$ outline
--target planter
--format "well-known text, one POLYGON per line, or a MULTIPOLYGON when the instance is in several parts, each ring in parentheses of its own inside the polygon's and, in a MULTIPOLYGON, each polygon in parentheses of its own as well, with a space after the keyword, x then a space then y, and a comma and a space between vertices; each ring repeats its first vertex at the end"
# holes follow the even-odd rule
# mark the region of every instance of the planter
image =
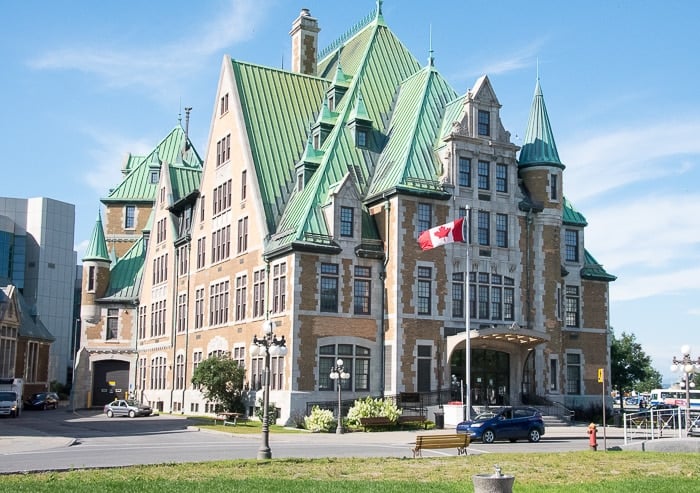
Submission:
POLYGON ((495 474, 479 474, 472 476, 475 493, 512 493, 515 477, 511 475, 503 475, 500 468, 497 465, 495 474))

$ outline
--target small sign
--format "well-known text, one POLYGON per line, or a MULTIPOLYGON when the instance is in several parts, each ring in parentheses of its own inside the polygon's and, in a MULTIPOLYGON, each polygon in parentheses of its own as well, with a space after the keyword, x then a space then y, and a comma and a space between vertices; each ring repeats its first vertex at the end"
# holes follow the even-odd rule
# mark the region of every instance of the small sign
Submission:
POLYGON ((598 371, 598 383, 603 383, 604 381, 604 370, 603 368, 599 368, 598 371))

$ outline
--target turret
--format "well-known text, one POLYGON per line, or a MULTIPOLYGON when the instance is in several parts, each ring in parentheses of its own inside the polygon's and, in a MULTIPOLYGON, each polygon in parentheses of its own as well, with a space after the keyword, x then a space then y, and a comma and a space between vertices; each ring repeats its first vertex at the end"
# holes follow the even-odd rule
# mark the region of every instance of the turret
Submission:
POLYGON ((92 234, 91 238, 83 258, 83 279, 81 303, 81 319, 90 322, 97 321, 100 317, 100 313, 99 308, 96 304, 96 300, 104 296, 108 287, 110 278, 110 267, 111 261, 106 242, 100 213, 98 212, 97 219, 92 234))

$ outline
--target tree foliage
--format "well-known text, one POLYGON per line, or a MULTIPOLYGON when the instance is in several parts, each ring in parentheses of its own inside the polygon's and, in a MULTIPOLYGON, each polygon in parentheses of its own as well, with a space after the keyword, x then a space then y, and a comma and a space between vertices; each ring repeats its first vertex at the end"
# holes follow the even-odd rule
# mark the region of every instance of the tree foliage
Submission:
MULTIPOLYGON (((643 350, 641 345, 636 340, 635 335, 623 332, 619 340, 613 333, 611 345, 611 385, 623 397, 625 392, 633 390, 642 391, 647 391, 661 386, 661 374, 651 366, 651 358, 643 350)), ((620 401, 620 407, 623 407, 624 397, 620 401)))
POLYGON ((242 398, 242 389, 246 371, 227 355, 213 355, 201 362, 195 369, 191 380, 192 384, 199 387, 205 398, 220 405, 223 411, 230 412, 244 412, 245 408, 242 398))

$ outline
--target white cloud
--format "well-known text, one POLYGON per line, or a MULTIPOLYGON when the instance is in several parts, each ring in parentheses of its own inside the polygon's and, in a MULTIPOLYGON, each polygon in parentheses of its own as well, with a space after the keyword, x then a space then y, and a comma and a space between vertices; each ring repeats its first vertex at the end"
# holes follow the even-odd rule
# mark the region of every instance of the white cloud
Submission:
POLYGON ((545 41, 544 39, 537 39, 528 44, 523 46, 522 48, 499 59, 494 59, 493 54, 487 54, 489 61, 479 68, 466 70, 448 77, 453 80, 464 81, 469 81, 484 74, 488 74, 491 77, 515 71, 527 67, 531 67, 536 64, 537 56, 541 49, 545 41))
POLYGON ((576 135, 576 142, 565 142, 558 147, 566 165, 567 195, 575 201, 589 199, 600 194, 634 183, 683 174, 694 168, 696 161, 688 160, 687 155, 700 155, 700 121, 678 122, 667 121, 662 124, 636 124, 632 129, 629 123, 622 130, 608 129, 602 134, 583 139, 576 135))
POLYGON ((29 65, 35 69, 50 70, 74 70, 99 77, 107 87, 124 87, 135 86, 159 90, 165 86, 175 85, 182 78, 209 62, 205 57, 218 53, 235 44, 250 38, 265 12, 261 5, 265 6, 265 1, 239 0, 230 0, 227 7, 210 16, 214 21, 206 25, 194 26, 187 32, 189 37, 169 43, 165 43, 155 48, 126 48, 122 50, 113 50, 88 40, 83 47, 74 48, 66 47, 50 51, 30 61, 29 65))

